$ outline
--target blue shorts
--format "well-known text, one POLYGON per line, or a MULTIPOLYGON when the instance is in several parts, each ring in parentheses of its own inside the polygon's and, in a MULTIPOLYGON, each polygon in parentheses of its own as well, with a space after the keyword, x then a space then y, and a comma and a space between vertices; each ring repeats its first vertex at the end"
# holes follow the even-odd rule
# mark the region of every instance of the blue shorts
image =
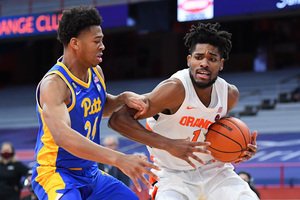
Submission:
POLYGON ((41 166, 37 164, 33 167, 32 184, 34 191, 37 196, 39 200, 54 200, 58 198, 61 200, 117 200, 123 199, 138 200, 138 198, 134 192, 124 184, 120 181, 113 177, 98 169, 96 165, 90 168, 76 169, 71 169, 51 167, 41 166))

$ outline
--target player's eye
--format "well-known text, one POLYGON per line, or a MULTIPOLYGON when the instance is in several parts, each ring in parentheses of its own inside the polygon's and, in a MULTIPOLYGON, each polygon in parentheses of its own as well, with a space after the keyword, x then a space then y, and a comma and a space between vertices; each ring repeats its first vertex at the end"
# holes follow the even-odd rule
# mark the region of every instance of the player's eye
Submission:
POLYGON ((202 58, 202 56, 195 56, 196 61, 197 60, 201 60, 202 58))

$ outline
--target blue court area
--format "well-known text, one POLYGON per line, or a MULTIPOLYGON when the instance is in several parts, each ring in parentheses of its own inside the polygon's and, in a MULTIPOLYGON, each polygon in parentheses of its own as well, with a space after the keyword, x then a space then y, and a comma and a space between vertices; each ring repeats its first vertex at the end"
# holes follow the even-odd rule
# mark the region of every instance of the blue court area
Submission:
MULTIPOLYGON (((250 173, 254 179, 256 185, 278 185, 282 184, 289 185, 300 185, 300 132, 298 133, 263 134, 260 134, 257 139, 259 151, 250 161, 245 162, 235 165, 237 172, 246 171, 250 173)), ((11 129, 1 130, 0 141, 12 141, 16 149, 16 154, 20 160, 30 166, 34 163, 34 149, 37 131, 37 128, 26 128, 24 129, 11 129)), ((142 154, 149 157, 149 154, 145 146, 122 137, 120 137, 120 148, 119 150, 127 154, 142 154)))
POLYGON ((268 134, 262 134, 258 136, 257 140, 259 151, 252 159, 246 162, 236 165, 236 171, 246 171, 250 173, 254 178, 255 184, 268 185, 268 184, 275 185, 279 184, 292 185, 300 184, 300 132, 298 133, 290 133, 268 134))

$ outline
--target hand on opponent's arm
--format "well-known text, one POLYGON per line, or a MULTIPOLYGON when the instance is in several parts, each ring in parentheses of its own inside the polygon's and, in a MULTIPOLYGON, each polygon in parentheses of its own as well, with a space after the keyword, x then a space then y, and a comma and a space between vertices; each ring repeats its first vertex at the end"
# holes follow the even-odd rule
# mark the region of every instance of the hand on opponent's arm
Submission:
POLYGON ((179 139, 170 139, 152 131, 148 130, 137 120, 136 115, 140 113, 139 119, 144 119, 155 115, 167 109, 172 113, 176 112, 182 103, 185 95, 185 92, 183 86, 179 80, 169 79, 161 83, 150 93, 145 96, 150 107, 144 112, 140 112, 127 106, 124 106, 116 112, 111 115, 108 123, 109 127, 124 136, 134 141, 156 148, 168 151, 172 155, 185 161, 195 168, 196 166, 192 163, 191 158, 203 164, 203 161, 193 153, 197 152, 209 154, 211 153, 203 148, 203 146, 207 146, 210 144, 206 142, 192 142, 189 138, 179 139))
POLYGON ((137 118, 141 115, 145 114, 149 107, 148 101, 146 100, 145 96, 141 95, 131 92, 124 92, 116 96, 109 94, 106 95, 106 100, 104 108, 103 117, 108 117, 114 112, 124 105, 126 104, 128 106, 138 111, 135 115, 134 117, 137 118))
MULTIPOLYGON (((105 118, 110 117, 111 114, 126 104, 127 105, 131 108, 138 110, 138 111, 135 116, 136 119, 139 115, 140 115, 144 114, 148 109, 149 106, 144 96, 131 92, 126 91, 116 96, 108 93, 106 93, 106 101, 105 103, 102 117, 105 118)), ((101 77, 102 77, 103 81, 105 80, 103 72, 100 66, 96 67, 101 77)))
POLYGON ((138 117, 144 114, 148 111, 149 107, 149 102, 144 95, 140 95, 133 93, 129 93, 129 97, 127 98, 125 98, 125 103, 128 107, 138 111, 133 115, 134 119, 138 119, 138 117))

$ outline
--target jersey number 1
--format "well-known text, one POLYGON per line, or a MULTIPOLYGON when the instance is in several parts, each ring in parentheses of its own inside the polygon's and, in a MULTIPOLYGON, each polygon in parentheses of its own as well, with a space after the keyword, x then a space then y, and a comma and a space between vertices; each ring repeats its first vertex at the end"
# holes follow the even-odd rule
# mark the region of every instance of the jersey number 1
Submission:
POLYGON ((198 130, 193 132, 194 137, 193 137, 192 141, 195 142, 197 141, 200 135, 201 131, 201 129, 198 130))

